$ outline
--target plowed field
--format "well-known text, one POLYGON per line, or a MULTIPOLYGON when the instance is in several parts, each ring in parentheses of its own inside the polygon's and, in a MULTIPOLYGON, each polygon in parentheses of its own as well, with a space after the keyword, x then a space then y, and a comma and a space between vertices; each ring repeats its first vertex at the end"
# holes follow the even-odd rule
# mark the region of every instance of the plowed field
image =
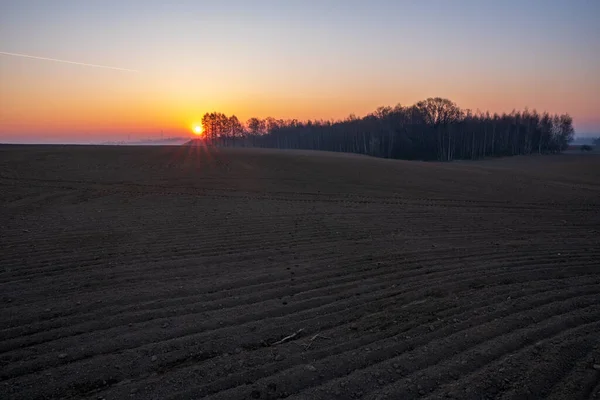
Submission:
POLYGON ((0 146, 0 399, 88 398, 93 399, 355 399, 524 398, 577 399, 600 398, 600 155, 531 156, 473 162, 431 163, 384 160, 355 155, 251 149, 209 149, 193 147, 0 146))

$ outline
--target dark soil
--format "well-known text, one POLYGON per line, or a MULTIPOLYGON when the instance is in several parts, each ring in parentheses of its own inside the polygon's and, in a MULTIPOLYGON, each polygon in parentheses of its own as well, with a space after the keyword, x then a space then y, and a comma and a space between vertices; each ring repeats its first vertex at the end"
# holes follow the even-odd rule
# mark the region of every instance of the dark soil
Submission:
POLYGON ((448 164, 396 161, 343 154, 246 149, 209 150, 201 147, 1 146, 0 157, 0 399, 88 398, 93 399, 279 399, 443 399, 577 399, 600 398, 600 159, 593 155, 534 156, 448 164))

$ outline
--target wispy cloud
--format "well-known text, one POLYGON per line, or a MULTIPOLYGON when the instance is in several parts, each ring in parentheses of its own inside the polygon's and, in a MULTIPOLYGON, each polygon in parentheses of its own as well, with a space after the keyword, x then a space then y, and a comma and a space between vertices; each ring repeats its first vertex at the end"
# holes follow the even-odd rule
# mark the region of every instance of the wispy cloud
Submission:
POLYGON ((94 64, 78 62, 74 61, 64 60, 52 58, 29 55, 17 53, 6 52, 0 51, 0 54, 5 55, 11 56, 28 58, 41 60, 58 62, 71 64, 92 67, 108 69, 129 72, 140 72, 137 70, 131 69, 111 66, 94 64))

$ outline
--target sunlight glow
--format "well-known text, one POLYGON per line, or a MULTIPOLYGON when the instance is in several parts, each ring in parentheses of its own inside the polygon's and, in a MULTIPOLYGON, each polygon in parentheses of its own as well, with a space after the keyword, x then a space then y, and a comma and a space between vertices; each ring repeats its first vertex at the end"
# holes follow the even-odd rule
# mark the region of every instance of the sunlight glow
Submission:
POLYGON ((198 125, 195 125, 193 129, 195 134, 198 135, 200 135, 202 132, 202 127, 198 125))

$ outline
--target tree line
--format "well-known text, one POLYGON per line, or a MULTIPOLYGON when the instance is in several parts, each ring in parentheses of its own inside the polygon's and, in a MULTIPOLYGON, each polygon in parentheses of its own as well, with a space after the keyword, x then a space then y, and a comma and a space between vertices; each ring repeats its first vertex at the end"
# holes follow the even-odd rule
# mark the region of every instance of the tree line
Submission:
POLYGON ((360 119, 352 115, 345 119, 337 121, 311 120, 306 121, 292 120, 250 118, 244 126, 235 115, 230 117, 216 112, 205 114, 202 120, 205 141, 216 145, 265 147, 285 149, 307 149, 357 153, 388 158, 450 161, 456 159, 476 159, 492 156, 557 153, 565 150, 574 136, 573 121, 569 114, 554 115, 527 110, 500 114, 494 114, 464 110, 448 99, 430 98, 409 106, 381 107, 360 119))

